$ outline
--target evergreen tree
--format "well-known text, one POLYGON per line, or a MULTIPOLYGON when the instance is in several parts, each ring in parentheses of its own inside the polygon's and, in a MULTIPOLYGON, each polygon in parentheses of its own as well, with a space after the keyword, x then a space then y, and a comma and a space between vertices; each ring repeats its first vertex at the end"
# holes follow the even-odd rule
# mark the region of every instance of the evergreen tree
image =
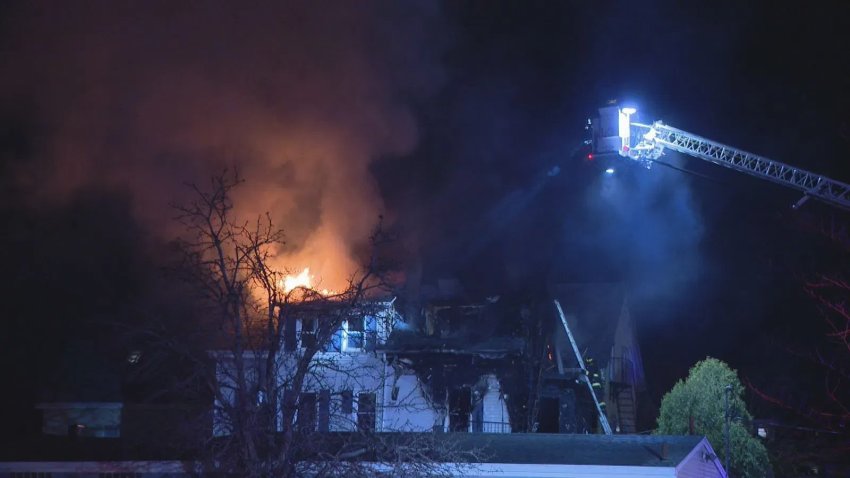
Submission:
POLYGON ((729 472, 731 476, 744 478, 768 476, 770 468, 767 452, 763 444, 749 433, 746 425, 752 420, 743 400, 744 388, 737 375, 725 362, 710 357, 697 363, 690 371, 687 379, 678 381, 662 400, 656 434, 692 434, 705 435, 721 459, 726 463, 725 456, 724 435, 726 410, 724 394, 727 386, 732 386, 729 396, 730 432, 730 447, 729 472))

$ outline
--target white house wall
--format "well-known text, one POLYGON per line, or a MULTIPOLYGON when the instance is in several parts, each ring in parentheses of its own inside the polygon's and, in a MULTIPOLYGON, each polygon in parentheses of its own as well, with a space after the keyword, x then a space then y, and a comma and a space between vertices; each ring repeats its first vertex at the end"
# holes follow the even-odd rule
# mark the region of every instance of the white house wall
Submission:
POLYGON ((704 438, 686 458, 677 466, 676 473, 676 478, 724 478, 727 476, 725 471, 722 466, 721 462, 712 448, 707 439, 704 438))
MULTIPOLYGON (((370 352, 326 352, 316 354, 311 372, 305 380, 303 392, 319 393, 323 390, 330 390, 330 429, 334 431, 353 430, 357 421, 357 398, 359 393, 376 393, 376 431, 430 431, 437 425, 447 430, 446 414, 437 412, 426 398, 422 385, 412 370, 402 370, 396 379, 396 372, 386 361, 382 355, 370 352), (351 413, 342 413, 342 391, 352 391, 353 407, 351 413), (393 401, 393 387, 399 388, 393 401)), ((482 400, 484 432, 510 433, 508 409, 498 380, 493 374, 482 377, 487 386, 482 400)), ((226 398, 232 396, 232 371, 227 369, 230 364, 220 358, 218 365, 219 384, 224 387, 221 394, 226 398)), ((290 379, 295 360, 291 357, 292 364, 283 363, 280 369, 279 384, 286 384, 290 379)), ((225 419, 217 417, 214 424, 215 435, 229 434, 225 419)))
MULTIPOLYGON (((305 378, 302 393, 314 393, 318 395, 325 391, 330 392, 329 413, 329 428, 333 431, 343 431, 355 429, 357 422, 358 394, 363 393, 374 393, 376 399, 375 422, 377 431, 432 431, 435 426, 448 427, 446 411, 437 411, 427 399, 422 385, 413 371, 396 362, 395 367, 389 365, 385 356, 379 352, 340 350, 317 352, 311 363, 311 369, 305 378), (343 392, 351 392, 353 401, 351 413, 343 412, 343 392)), ((484 432, 510 432, 507 407, 498 381, 494 375, 481 376, 485 385, 482 399, 484 432)), ((226 400, 233 400, 233 363, 228 352, 211 353, 216 360, 217 376, 222 398, 226 400)), ((283 392, 290 386, 302 349, 291 352, 282 352, 277 360, 278 380, 277 388, 283 392)), ((389 317, 395 317, 394 311, 389 306, 387 311, 378 314, 377 331, 379 344, 385 342, 391 330, 389 317)), ((215 436, 229 433, 226 417, 221 416, 222 407, 217 402, 213 428, 215 436)), ((249 351, 246 355, 246 365, 252 374, 256 369, 247 365, 251 360, 249 351)), ((295 328, 300 331, 302 324, 298 321, 295 328)))
POLYGON ((500 383, 495 375, 490 374, 483 379, 486 380, 486 391, 482 399, 483 409, 484 432, 493 433, 510 433, 511 431, 509 416, 505 396, 502 392, 500 383))
POLYGON ((431 431, 438 420, 438 414, 427 400, 419 380, 412 371, 402 372, 396 381, 394 371, 390 368, 384 389, 384 395, 382 423, 383 431, 431 431), (397 400, 392 399, 394 386, 398 387, 397 400))

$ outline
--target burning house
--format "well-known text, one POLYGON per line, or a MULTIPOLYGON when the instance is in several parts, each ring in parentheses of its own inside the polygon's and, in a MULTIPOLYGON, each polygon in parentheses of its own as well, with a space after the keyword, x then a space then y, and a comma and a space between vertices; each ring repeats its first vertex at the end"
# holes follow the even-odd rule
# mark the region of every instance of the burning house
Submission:
MULTIPOLYGON (((312 431, 430 431, 494 433, 529 432, 568 433, 601 433, 599 410, 603 411, 614 433, 636 432, 636 400, 643 383, 642 362, 623 287, 617 284, 563 284, 550 286, 545 297, 533 301, 491 296, 474 299, 446 285, 431 291, 424 287, 419 308, 405 318, 398 312, 395 299, 374 301, 349 313, 325 343, 317 344, 324 318, 336 312, 333 303, 293 305, 275 364, 278 368, 274 391, 283 397, 278 403, 297 408, 297 428, 312 431), (289 390, 303 353, 311 347, 318 347, 297 394, 289 390), (565 322, 573 335, 577 348, 571 346, 565 322), (554 300, 563 305, 563 316, 559 316, 554 300)), ((227 353, 217 353, 217 374, 221 388, 232 387, 233 364, 227 353)), ((226 418, 217 413, 216 434, 228 434, 226 418)), ((256 387, 256 402, 263 403, 269 391, 256 387)))
MULTIPOLYGON (((407 322, 396 310, 395 299, 373 301, 347 313, 345 320, 336 320, 339 326, 324 343, 318 343, 328 318, 340 310, 332 301, 306 302, 290 306, 282 345, 273 361, 257 351, 246 351, 244 355, 249 383, 257 382, 252 391, 258 404, 268 401, 268 393, 280 393, 276 414, 286 405, 297 409, 296 426, 303 431, 433 431, 508 433, 512 430, 507 404, 508 397, 502 384, 504 371, 509 371, 524 351, 524 339, 500 333, 498 324, 504 322, 498 298, 492 297, 476 302, 449 299, 429 301, 422 311, 423 323, 407 322), (305 351, 316 347, 297 393, 292 391, 305 351), (276 367, 274 384, 270 387, 259 384, 267 366, 276 367)), ((224 435, 231 431, 226 410, 232 402, 237 384, 235 362, 231 351, 219 351, 212 354, 216 361, 216 374, 221 392, 215 406, 215 434, 224 435)))
POLYGON ((455 299, 435 300, 428 303, 423 309, 424 331, 409 327, 397 329, 382 347, 382 351, 395 370, 394 380, 405 379, 411 383, 416 383, 422 398, 428 404, 427 411, 419 422, 422 428, 458 432, 510 433, 512 429, 508 407, 508 395, 504 385, 513 365, 524 353, 524 339, 502 333, 499 326, 504 311, 496 296, 479 301, 472 302, 455 299))

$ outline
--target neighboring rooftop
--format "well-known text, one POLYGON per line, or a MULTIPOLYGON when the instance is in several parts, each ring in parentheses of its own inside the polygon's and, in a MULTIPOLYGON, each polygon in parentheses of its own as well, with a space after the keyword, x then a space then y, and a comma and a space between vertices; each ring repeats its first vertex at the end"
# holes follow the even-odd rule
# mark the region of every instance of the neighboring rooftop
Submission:
MULTIPOLYGON (((703 440, 703 436, 624 435, 519 433, 509 434, 448 433, 437 435, 438 439, 453 440, 457 450, 481 450, 482 462, 497 463, 633 466, 676 466, 703 440)), ((1 451, 0 461, 73 461, 168 460, 189 458, 194 454, 187 450, 169 450, 165 445, 141 447, 137 444, 120 439, 76 439, 44 437, 36 441, 20 442, 1 451)), ((363 437, 347 433, 322 434, 325 439, 324 446, 332 448, 341 444, 350 445, 363 437)), ((375 442, 387 445, 415 439, 418 434, 402 433, 382 433, 383 439, 375 442)))
POLYGON ((462 446, 470 448, 481 447, 488 463, 506 463, 627 466, 676 466, 703 440, 702 436, 624 435, 516 433, 514 434, 467 434, 463 436, 457 436, 462 446))

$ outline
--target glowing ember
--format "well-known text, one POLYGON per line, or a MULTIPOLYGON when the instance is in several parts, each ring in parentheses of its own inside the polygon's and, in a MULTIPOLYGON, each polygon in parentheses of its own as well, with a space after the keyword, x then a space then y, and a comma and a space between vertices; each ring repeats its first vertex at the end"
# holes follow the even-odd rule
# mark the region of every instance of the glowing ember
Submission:
POLYGON ((293 290, 300 287, 310 289, 311 287, 312 277, 309 273, 309 268, 305 268, 302 272, 297 275, 287 275, 281 282, 284 292, 288 293, 293 290))

